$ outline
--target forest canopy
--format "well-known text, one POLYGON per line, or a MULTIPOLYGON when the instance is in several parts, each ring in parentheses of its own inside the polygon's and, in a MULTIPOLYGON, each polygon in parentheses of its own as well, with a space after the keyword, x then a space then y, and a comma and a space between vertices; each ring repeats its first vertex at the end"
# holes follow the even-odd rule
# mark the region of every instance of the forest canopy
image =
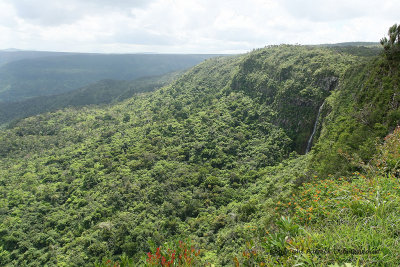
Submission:
POLYGON ((111 104, 99 106, 68 107, 15 121, 0 132, 0 263, 6 266, 119 266, 211 266, 249 266, 335 264, 390 265, 400 260, 397 224, 400 204, 399 165, 399 142, 400 100, 398 92, 399 78, 399 62, 393 62, 376 47, 279 45, 266 47, 241 55, 216 57, 204 61, 150 92, 136 92, 111 104), (309 142, 312 151, 306 153, 309 142))

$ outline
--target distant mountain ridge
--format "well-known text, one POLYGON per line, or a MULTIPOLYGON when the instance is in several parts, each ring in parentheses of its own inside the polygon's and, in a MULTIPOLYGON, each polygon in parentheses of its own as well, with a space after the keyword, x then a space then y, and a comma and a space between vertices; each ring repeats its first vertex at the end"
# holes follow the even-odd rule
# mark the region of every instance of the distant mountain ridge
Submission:
POLYGON ((0 67, 10 62, 26 59, 34 58, 38 58, 50 56, 55 56, 71 54, 75 54, 76 53, 60 52, 36 51, 28 51, 16 49, 8 49, 0 50, 0 67))
POLYGON ((354 42, 344 42, 329 44, 330 43, 324 44, 320 44, 320 46, 334 47, 335 46, 378 46, 380 45, 379 42, 366 42, 356 41, 354 42))
POLYGON ((189 68, 215 55, 200 54, 196 55, 160 54, 89 54, 46 52, 0 52, 0 102, 13 102, 25 100, 33 97, 60 94, 82 87, 100 80, 108 79, 121 80, 133 80, 142 77, 156 76, 189 68))
POLYGON ((6 48, 8 49, 4 49, 0 50, 0 53, 2 51, 7 52, 11 52, 22 51, 24 50, 13 48, 6 48))

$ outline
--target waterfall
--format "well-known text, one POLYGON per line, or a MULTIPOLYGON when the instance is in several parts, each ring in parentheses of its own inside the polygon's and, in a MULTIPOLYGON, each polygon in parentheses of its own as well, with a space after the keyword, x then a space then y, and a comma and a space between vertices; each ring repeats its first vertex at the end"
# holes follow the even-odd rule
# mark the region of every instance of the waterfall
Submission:
POLYGON ((318 112, 312 133, 308 141, 307 146, 305 153, 306 154, 310 151, 312 144, 313 138, 317 129, 317 127, 320 115, 321 112, 325 102, 323 102, 323 103, 320 107, 318 112))

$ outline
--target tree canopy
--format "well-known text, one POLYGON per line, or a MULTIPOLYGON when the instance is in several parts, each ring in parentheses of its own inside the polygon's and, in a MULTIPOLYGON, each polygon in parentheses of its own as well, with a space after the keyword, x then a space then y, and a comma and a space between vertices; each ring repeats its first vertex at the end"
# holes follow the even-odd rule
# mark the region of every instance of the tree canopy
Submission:
POLYGON ((395 24, 389 28, 388 33, 388 37, 385 37, 380 40, 380 42, 383 47, 385 51, 385 53, 388 59, 395 60, 399 60, 400 58, 400 25, 395 24))

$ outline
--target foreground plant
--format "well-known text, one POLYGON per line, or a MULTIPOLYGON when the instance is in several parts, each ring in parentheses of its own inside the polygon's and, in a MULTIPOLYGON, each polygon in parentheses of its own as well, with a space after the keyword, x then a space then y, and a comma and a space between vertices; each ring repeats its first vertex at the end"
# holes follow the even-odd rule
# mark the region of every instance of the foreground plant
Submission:
POLYGON ((195 266, 201 253, 200 249, 196 249, 193 245, 190 244, 190 240, 186 242, 180 241, 173 245, 173 249, 169 245, 157 247, 155 252, 148 252, 146 260, 146 266, 164 266, 162 267, 180 266, 184 267, 189 266, 195 266))

